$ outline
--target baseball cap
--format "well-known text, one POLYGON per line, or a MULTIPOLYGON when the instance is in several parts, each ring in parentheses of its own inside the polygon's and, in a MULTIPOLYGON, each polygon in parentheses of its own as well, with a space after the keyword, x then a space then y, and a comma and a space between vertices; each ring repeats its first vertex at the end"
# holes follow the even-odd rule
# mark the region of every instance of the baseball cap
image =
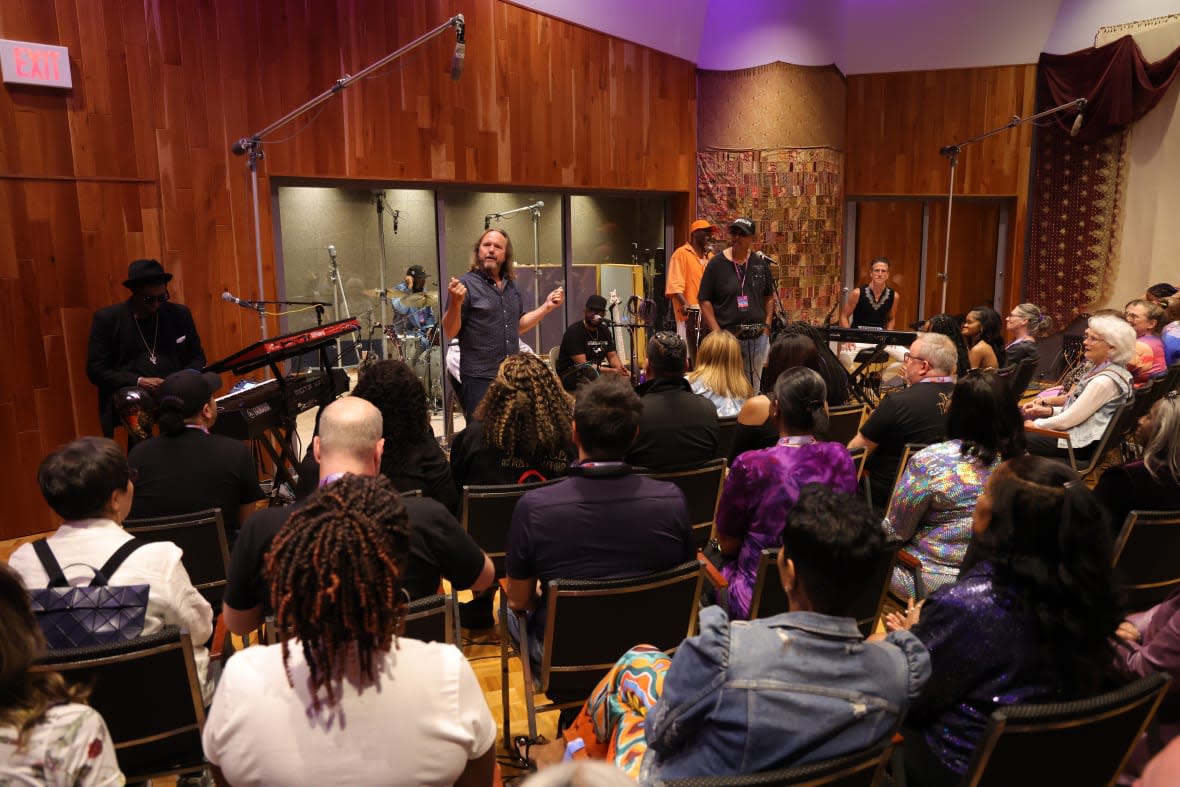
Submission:
POLYGON ((214 392, 221 388, 221 378, 217 374, 209 372, 202 373, 191 369, 186 369, 169 375, 157 390, 156 397, 161 409, 170 409, 178 412, 184 418, 188 418, 196 414, 210 399, 214 392))
POLYGON ((741 217, 734 220, 729 226, 729 231, 746 236, 752 236, 755 232, 755 225, 753 221, 746 217, 741 217))
POLYGON ((593 294, 587 300, 585 306, 586 309, 600 310, 605 311, 607 307, 607 302, 603 296, 597 294, 593 294))
POLYGON ((426 278, 427 274, 424 268, 419 265, 413 265, 407 269, 406 275, 416 278, 426 278))
POLYGON ((696 219, 690 226, 690 234, 695 231, 704 229, 712 232, 715 230, 715 226, 707 220, 703 219, 696 219))

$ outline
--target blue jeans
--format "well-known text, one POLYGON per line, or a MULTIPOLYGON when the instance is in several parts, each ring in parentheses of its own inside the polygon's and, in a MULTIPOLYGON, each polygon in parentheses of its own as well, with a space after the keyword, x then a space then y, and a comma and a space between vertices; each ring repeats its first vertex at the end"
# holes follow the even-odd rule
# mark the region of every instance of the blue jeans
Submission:
POLYGON ((743 370, 747 375, 755 392, 760 391, 761 375, 769 354, 769 337, 764 333, 757 338, 749 340, 739 340, 742 356, 743 370))

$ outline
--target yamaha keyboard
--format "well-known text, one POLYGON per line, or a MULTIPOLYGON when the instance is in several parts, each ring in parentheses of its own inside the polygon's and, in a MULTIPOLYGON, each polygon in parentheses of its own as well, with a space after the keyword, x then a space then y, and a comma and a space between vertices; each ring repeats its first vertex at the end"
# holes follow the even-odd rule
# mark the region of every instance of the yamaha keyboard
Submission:
POLYGON ((270 339, 264 339, 209 365, 205 371, 220 373, 228 371, 241 375, 269 364, 273 366, 279 362, 324 347, 351 332, 360 331, 359 321, 355 316, 342 320, 297 331, 270 339))
POLYGON ((278 379, 272 379, 247 389, 217 398, 218 417, 210 432, 241 440, 261 438, 269 430, 278 428, 308 409, 327 404, 350 389, 348 376, 344 369, 331 369, 329 374, 318 372, 304 372, 285 376, 281 385, 278 379))
POLYGON ((916 340, 917 336, 916 332, 897 331, 869 328, 846 328, 839 326, 829 326, 822 329, 826 335, 829 341, 901 346, 908 347, 916 340))

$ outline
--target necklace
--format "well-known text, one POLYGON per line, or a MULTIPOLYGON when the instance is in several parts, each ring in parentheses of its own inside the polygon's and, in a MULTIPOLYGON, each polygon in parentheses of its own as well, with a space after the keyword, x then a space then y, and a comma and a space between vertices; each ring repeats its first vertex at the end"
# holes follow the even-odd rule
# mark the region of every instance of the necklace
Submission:
POLYGON ((868 305, 875 311, 880 310, 889 296, 891 291, 888 287, 884 288, 879 298, 875 296, 871 286, 866 286, 865 289, 868 294, 868 305))
POLYGON ((133 322, 148 353, 149 360, 152 365, 156 367, 158 358, 156 352, 158 338, 159 316, 157 311, 155 318, 155 326, 153 340, 152 344, 149 346, 144 335, 137 319, 133 317, 133 322))

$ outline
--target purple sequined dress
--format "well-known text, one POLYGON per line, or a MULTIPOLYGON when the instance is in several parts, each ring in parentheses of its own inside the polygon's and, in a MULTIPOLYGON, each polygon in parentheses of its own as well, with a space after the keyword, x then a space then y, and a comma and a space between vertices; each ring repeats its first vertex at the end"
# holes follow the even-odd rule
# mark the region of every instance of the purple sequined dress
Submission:
POLYGON ((1015 592, 994 582, 994 567, 985 561, 962 573, 956 583, 943 587, 928 598, 912 631, 930 652, 932 673, 929 681, 907 716, 906 727, 923 737, 923 742, 947 769, 963 774, 991 713, 999 707, 1018 703, 1049 702, 1061 699, 1054 670, 1038 654, 1038 632, 1033 612, 1024 605, 1015 592))
POLYGON ((798 499, 801 487, 809 483, 821 483, 837 492, 850 494, 856 491, 855 467, 846 447, 839 443, 818 443, 790 446, 781 441, 769 448, 744 453, 735 460, 728 474, 718 508, 716 525, 719 535, 743 540, 738 559, 721 569, 729 584, 729 610, 731 619, 748 619, 753 586, 761 552, 765 548, 777 548, 787 514, 798 499))

